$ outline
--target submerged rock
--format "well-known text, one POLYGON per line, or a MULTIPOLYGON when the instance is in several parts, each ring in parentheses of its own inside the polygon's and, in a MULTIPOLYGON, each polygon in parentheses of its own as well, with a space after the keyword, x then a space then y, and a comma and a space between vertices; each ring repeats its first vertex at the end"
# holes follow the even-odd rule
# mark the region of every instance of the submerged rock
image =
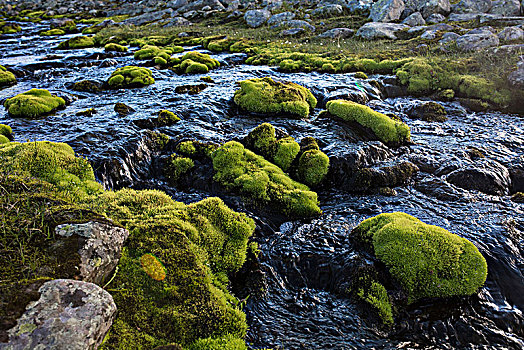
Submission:
POLYGON ((446 175, 446 180, 451 183, 459 187, 469 190, 474 190, 493 195, 508 195, 511 182, 509 170, 498 162, 486 159, 481 159, 473 163, 466 164, 446 175))

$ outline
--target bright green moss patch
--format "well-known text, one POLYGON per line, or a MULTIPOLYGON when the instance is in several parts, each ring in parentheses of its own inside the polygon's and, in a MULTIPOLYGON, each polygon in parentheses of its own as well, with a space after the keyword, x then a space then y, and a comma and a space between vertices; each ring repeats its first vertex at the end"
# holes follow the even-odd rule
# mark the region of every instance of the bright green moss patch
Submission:
POLYGON ((161 48, 154 45, 144 45, 142 48, 134 53, 134 58, 138 60, 152 59, 157 56, 164 58, 164 59, 169 60, 171 56, 171 54, 181 52, 184 50, 180 47, 171 48, 173 47, 167 47, 161 48))
POLYGON ((112 88, 125 88, 140 87, 150 85, 155 82, 152 76, 151 70, 142 67, 132 66, 125 66, 114 71, 111 76, 107 81, 108 85, 112 88))
POLYGON ((212 58, 208 55, 194 51, 186 53, 183 57, 178 58, 174 58, 172 61, 173 65, 172 69, 181 74, 185 73, 188 74, 203 74, 207 73, 211 70, 219 67, 220 63, 216 60, 212 58))
POLYGON ((15 23, 8 23, 1 26, 0 27, 0 34, 12 34, 22 31, 21 26, 15 23))
POLYGON ((58 28, 54 28, 49 30, 41 32, 40 35, 43 36, 55 36, 64 35, 67 33, 62 29, 58 28))
POLYGON ((228 190, 236 191, 257 202, 264 202, 283 211, 285 215, 292 217, 303 217, 319 215, 321 211, 317 204, 317 196, 315 192, 309 191, 308 187, 290 179, 281 169, 266 160, 262 157, 244 148, 240 143, 232 141, 223 145, 213 153, 213 165, 216 172, 214 179, 228 190))
POLYGON ((173 154, 168 161, 166 169, 166 176, 172 181, 176 182, 179 178, 190 170, 195 165, 193 160, 189 158, 185 157, 181 157, 175 154, 173 154))
POLYGON ((367 303, 375 310, 382 321, 384 325, 391 325, 394 323, 393 316, 392 307, 387 291, 383 285, 376 281, 373 280, 369 281, 360 281, 364 285, 358 289, 357 294, 359 298, 363 301, 367 303))
POLYGON ((4 67, 0 65, 0 88, 5 86, 12 85, 16 83, 16 78, 14 74, 10 72, 4 67))
POLYGON ((204 64, 192 61, 193 60, 188 59, 186 60, 185 60, 181 63, 180 68, 187 74, 204 74, 209 72, 209 67, 204 64))
POLYGON ((112 52, 110 51, 119 52, 127 52, 128 48, 125 46, 114 43, 109 43, 104 46, 104 50, 107 52, 112 52))
POLYGON ((212 338, 200 339, 191 345, 188 349, 191 350, 246 350, 248 349, 245 343, 242 339, 235 338, 230 335, 219 338, 212 338))
POLYGON ((408 301, 413 302, 421 298, 445 297, 469 295, 476 293, 486 280, 487 274, 487 265, 485 259, 471 242, 436 226, 428 225, 413 217, 403 213, 390 213, 379 215, 364 221, 353 231, 357 238, 371 244, 377 258, 385 264, 394 278, 399 281, 402 287, 408 295, 408 301))
POLYGON ((349 122, 355 122, 364 127, 371 129, 378 139, 387 144, 401 144, 410 141, 410 130, 407 125, 399 121, 394 120, 383 114, 375 111, 368 107, 351 101, 339 100, 334 100, 327 103, 326 108, 330 114, 349 122))
POLYGON ((317 100, 307 88, 291 82, 284 82, 275 81, 269 77, 257 78, 246 80, 240 82, 240 89, 235 92, 234 101, 241 108, 249 112, 265 114, 286 114, 302 118, 308 117, 311 109, 316 108, 317 100))
POLYGON ((60 43, 57 48, 60 49, 76 49, 87 48, 95 46, 95 43, 93 38, 92 37, 84 36, 77 36, 60 43))
POLYGON ((162 110, 158 113, 158 117, 157 119, 159 126, 167 126, 172 125, 180 121, 181 119, 172 112, 167 110, 162 110))
POLYGON ((12 128, 9 126, 4 124, 0 124, 0 135, 1 135, 8 138, 12 137, 12 128))
POLYGON ((10 140, 5 136, 0 134, 0 144, 4 144, 10 142, 10 140))
POLYGON ((329 166, 329 157, 325 154, 319 150, 309 150, 304 152, 303 152, 299 159, 298 172, 298 180, 310 186, 316 186, 322 182, 328 172, 329 166))
POLYGON ((65 106, 65 100, 52 94, 49 91, 41 89, 33 89, 17 95, 5 101, 4 106, 12 117, 36 118, 49 113, 61 107, 65 106))

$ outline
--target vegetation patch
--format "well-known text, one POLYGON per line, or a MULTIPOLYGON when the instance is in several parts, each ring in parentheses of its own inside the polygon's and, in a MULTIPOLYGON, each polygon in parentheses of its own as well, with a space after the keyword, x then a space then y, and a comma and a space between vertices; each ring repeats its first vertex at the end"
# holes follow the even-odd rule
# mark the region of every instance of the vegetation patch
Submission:
POLYGON ((309 89, 291 82, 283 82, 275 81, 269 77, 257 78, 246 80, 240 82, 240 89, 235 92, 234 101, 239 107, 248 112, 273 115, 282 114, 289 115, 300 118, 306 118, 309 114, 311 109, 316 107, 317 101, 309 89))
POLYGON ((408 302, 413 302, 423 298, 447 297, 473 295, 484 283, 487 276, 487 265, 485 259, 471 242, 437 226, 429 225, 405 213, 396 212, 384 214, 365 220, 353 230, 353 234, 360 240, 371 246, 377 258, 384 263, 393 277, 399 282, 408 296, 408 302))
POLYGON ((219 67, 220 63, 216 60, 212 58, 208 55, 194 51, 186 53, 183 57, 178 58, 173 58, 171 61, 172 67, 170 68, 174 70, 180 74, 203 74, 207 73, 211 70, 219 67))
POLYGON ((0 65, 0 88, 11 85, 16 84, 16 79, 15 75, 11 72, 7 71, 5 67, 0 65))
POLYGON ((76 49, 87 48, 95 46, 95 42, 93 38, 94 37, 82 36, 77 36, 60 43, 57 48, 58 49, 76 49))
POLYGON ((151 70, 142 67, 132 66, 127 66, 116 69, 111 76, 107 81, 108 85, 112 88, 126 88, 141 87, 153 84, 155 82, 152 76, 151 70))
POLYGON ((0 26, 0 34, 12 34, 22 31, 21 26, 15 23, 8 23, 0 26))
POLYGON ((48 90, 40 89, 33 89, 17 95, 5 101, 4 106, 12 117, 27 118, 36 118, 49 113, 61 107, 65 106, 65 101, 60 97, 51 94, 48 90))
POLYGON ((43 36, 55 36, 64 35, 67 33, 62 29, 58 28, 54 28, 49 30, 40 32, 40 35, 43 36))
POLYGON ((107 52, 127 52, 128 50, 129 49, 125 46, 114 43, 109 43, 104 46, 104 50, 107 52))

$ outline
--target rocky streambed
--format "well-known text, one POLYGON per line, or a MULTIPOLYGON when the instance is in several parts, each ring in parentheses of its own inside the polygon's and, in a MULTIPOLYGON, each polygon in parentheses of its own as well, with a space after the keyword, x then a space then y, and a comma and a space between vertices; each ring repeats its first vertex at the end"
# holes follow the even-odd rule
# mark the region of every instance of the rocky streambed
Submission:
MULTIPOLYGON (((0 123, 10 125, 18 141, 46 140, 66 143, 92 163, 97 178, 107 188, 159 189, 186 204, 218 195, 234 210, 245 212, 255 220, 257 228, 254 238, 261 250, 257 258, 252 257, 233 280, 233 293, 244 301, 249 329, 246 341, 254 348, 311 349, 393 349, 398 348, 481 349, 519 349, 524 347, 524 258, 523 253, 524 205, 511 199, 511 195, 524 190, 524 121, 522 116, 492 112, 475 113, 456 102, 439 102, 444 108, 447 120, 442 122, 420 120, 430 101, 407 96, 388 97, 387 91, 395 91, 395 80, 392 76, 318 73, 283 73, 274 67, 245 65, 245 54, 212 54, 222 65, 206 75, 214 81, 197 94, 176 93, 175 87, 202 84, 203 74, 179 75, 170 70, 151 68, 156 83, 145 88, 112 90, 94 93, 72 91, 72 83, 87 79, 105 81, 117 67, 137 64, 131 53, 107 53, 101 48, 58 51, 54 49, 64 38, 42 38, 37 32, 48 28, 46 21, 39 24, 23 24, 22 32, 4 37, 0 51, 0 63, 18 75, 18 84, 0 90, 0 101, 33 88, 45 88, 69 102, 66 108, 46 117, 33 120, 10 117, 4 109, 0 110, 0 123), (408 213, 427 223, 442 227, 474 243, 488 262, 488 279, 476 296, 441 300, 424 300, 401 309, 392 328, 383 327, 366 305, 352 297, 348 290, 359 271, 368 268, 383 268, 351 237, 351 232, 362 220, 376 215, 396 211, 408 213), (241 139, 264 121, 298 140, 307 137, 317 138, 320 149, 330 158, 330 170, 324 183, 317 190, 322 216, 294 221, 253 206, 211 184, 212 169, 203 167, 192 170, 175 184, 166 177, 162 170, 167 158, 181 141, 193 140, 218 144, 241 139), (253 116, 239 109, 232 101, 238 81, 268 76, 276 80, 295 82, 310 89, 319 102, 307 119, 253 116), (320 113, 327 101, 341 98, 365 103, 377 111, 398 117, 410 127, 413 144, 389 148, 379 141, 372 141, 351 127, 320 113), (174 125, 158 127, 147 122, 160 110, 171 110, 182 120, 174 125), (170 140, 164 148, 159 148, 151 129, 169 136, 170 140), (123 103, 135 110, 125 115, 115 112, 115 103, 123 103), (93 107, 97 112, 89 116, 79 113, 93 107)), ((206 52, 201 46, 184 48, 206 52)))

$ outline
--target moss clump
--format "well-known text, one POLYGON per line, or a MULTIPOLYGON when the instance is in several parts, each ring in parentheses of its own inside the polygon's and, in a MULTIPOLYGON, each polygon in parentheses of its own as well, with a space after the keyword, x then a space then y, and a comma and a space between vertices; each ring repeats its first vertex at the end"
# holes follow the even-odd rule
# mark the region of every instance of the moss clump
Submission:
POLYGON ((204 64, 192 61, 193 60, 184 60, 180 66, 180 68, 187 74, 204 74, 209 72, 209 67, 204 64))
POLYGON ((213 153, 220 146, 214 143, 194 141, 184 141, 179 143, 176 148, 176 152, 185 156, 189 157, 193 159, 211 158, 213 153))
POLYGON ((6 86, 12 85, 16 83, 16 78, 14 74, 10 72, 4 67, 0 65, 0 88, 6 86))
POLYGON ((1 26, 0 27, 0 34, 12 34, 22 31, 21 26, 15 23, 8 23, 1 26))
POLYGON ((214 179, 228 190, 237 191, 255 201, 260 201, 274 206, 278 209, 283 211, 285 215, 292 217, 303 217, 319 215, 321 211, 317 204, 317 196, 315 192, 309 191, 308 187, 292 180, 279 168, 263 158, 244 148, 240 143, 232 141, 223 145, 212 154, 213 165, 216 172, 214 179))
POLYGON ((408 301, 413 302, 421 298, 445 297, 469 295, 476 293, 486 280, 487 274, 487 265, 485 259, 471 242, 436 226, 426 224, 407 214, 398 212, 379 215, 363 221, 353 232, 359 239, 371 245, 377 258, 385 264, 394 278, 399 281, 402 287, 408 295, 408 301))
POLYGON ((155 82, 152 76, 151 70, 142 67, 132 66, 125 66, 114 71, 111 76, 107 81, 108 85, 112 88, 124 88, 141 87, 153 84, 155 82))
POLYGON ((144 45, 142 48, 134 53, 134 58, 138 60, 142 60, 151 59, 155 57, 161 57, 168 61, 170 60, 172 54, 176 53, 183 52, 183 48, 178 46, 174 47, 167 47, 161 48, 157 46, 153 45, 144 45))
POLYGON ((220 338, 212 338, 200 339, 191 345, 188 349, 191 350, 246 350, 248 349, 244 341, 240 339, 235 338, 230 335, 225 336, 220 338))
POLYGON ((104 50, 107 52, 112 52, 110 51, 119 52, 127 52, 128 50, 129 49, 125 46, 114 43, 109 43, 104 46, 104 50))
POLYGON ((95 43, 93 38, 92 37, 82 36, 77 36, 60 43, 57 48, 60 49, 76 49, 87 48, 95 46, 95 43))
POLYGON ((9 139, 11 139, 13 138, 12 133, 12 129, 10 126, 2 124, 0 124, 0 135, 1 135, 9 139))
POLYGON ((304 118, 308 116, 311 109, 316 107, 317 101, 309 89, 291 82, 281 82, 275 81, 269 77, 257 78, 246 80, 240 82, 240 89, 235 92, 234 101, 238 106, 247 111, 255 113, 270 114, 287 114, 297 117, 304 118))
POLYGON ((161 110, 158 114, 158 119, 157 117, 158 125, 161 126, 167 126, 172 125, 180 121, 181 119, 172 112, 167 110, 161 110))
POLYGON ((172 60, 173 64, 173 69, 180 74, 186 73, 187 74, 204 74, 220 66, 219 62, 208 55, 197 52, 189 52, 180 58, 176 58, 172 60))
POLYGON ((354 76, 356 77, 354 78, 361 79, 368 79, 368 76, 363 72, 356 72, 354 76))
POLYGON ((511 198, 512 201, 518 203, 524 203, 524 193, 522 192, 518 192, 514 194, 513 194, 511 198))
POLYGON ((399 121, 394 120, 383 114, 375 111, 368 107, 351 101, 339 100, 328 101, 326 106, 327 110, 330 114, 349 122, 355 122, 364 127, 371 129, 379 140, 387 144, 402 144, 410 141, 410 130, 407 125, 399 121))
POLYGON ((158 65, 162 66, 167 65, 167 60, 161 57, 155 57, 154 60, 155 64, 158 65))
POLYGON ((41 32, 40 33, 41 36, 54 36, 65 35, 66 33, 65 31, 59 28, 54 28, 49 30, 41 32))
POLYGON ((316 186, 321 183, 324 179, 328 172, 329 166, 329 157, 325 154, 319 150, 309 150, 302 153, 299 159, 298 172, 298 180, 310 186, 316 186))
POLYGON ((0 134, 0 144, 4 144, 10 142, 10 140, 5 136, 0 134))
POLYGON ((4 106, 10 115, 14 117, 36 118, 49 113, 61 107, 65 106, 65 100, 52 94, 49 91, 41 89, 33 89, 17 95, 5 101, 4 106))
POLYGON ((166 176, 171 180, 175 182, 183 175, 193 168, 195 164, 193 160, 189 158, 185 157, 181 157, 175 154, 173 154, 168 161, 168 164, 166 170, 166 176))
POLYGON ((392 307, 386 288, 378 282, 374 280, 368 281, 370 280, 363 281, 362 278, 360 282, 362 285, 357 292, 357 296, 363 301, 369 304, 378 314, 383 323, 388 326, 394 324, 392 307))

